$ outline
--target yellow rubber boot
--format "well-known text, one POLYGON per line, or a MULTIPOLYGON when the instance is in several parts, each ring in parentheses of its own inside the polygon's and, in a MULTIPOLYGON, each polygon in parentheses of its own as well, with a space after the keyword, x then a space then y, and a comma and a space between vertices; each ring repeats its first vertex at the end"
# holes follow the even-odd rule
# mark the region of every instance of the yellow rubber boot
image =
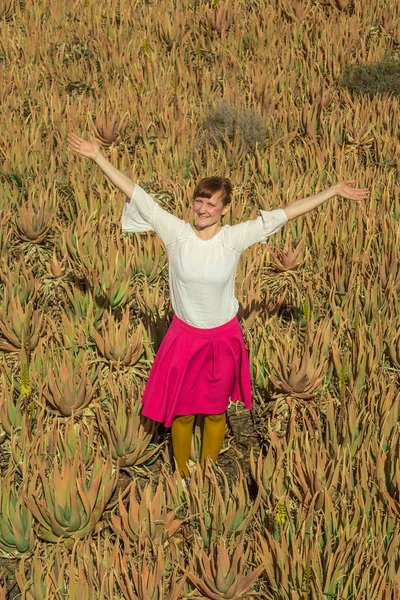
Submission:
POLYGON ((203 467, 208 455, 215 463, 222 447, 225 435, 226 423, 226 413, 225 413, 205 416, 203 435, 201 455, 200 463, 203 467))
POLYGON ((176 461, 178 469, 182 477, 184 478, 189 476, 188 464, 192 437, 194 418, 195 420, 195 415, 183 415, 174 418, 171 427, 171 433, 174 457, 176 461))

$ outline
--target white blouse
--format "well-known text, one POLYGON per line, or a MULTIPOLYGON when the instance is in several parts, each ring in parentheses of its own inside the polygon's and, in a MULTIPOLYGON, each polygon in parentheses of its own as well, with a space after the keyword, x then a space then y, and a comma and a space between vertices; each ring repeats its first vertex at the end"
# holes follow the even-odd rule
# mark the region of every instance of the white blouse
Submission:
POLYGON ((238 263, 242 252, 255 242, 266 242, 267 238, 285 225, 288 219, 283 209, 268 211, 260 210, 261 216, 253 220, 249 220, 233 226, 225 225, 215 236, 208 240, 202 240, 196 234, 190 224, 166 211, 146 192, 136 183, 131 199, 126 199, 122 216, 122 231, 136 233, 155 230, 165 244, 169 263, 169 278, 171 302, 175 314, 187 324, 200 328, 213 328, 227 323, 238 313, 239 304, 234 293, 235 280, 238 263))

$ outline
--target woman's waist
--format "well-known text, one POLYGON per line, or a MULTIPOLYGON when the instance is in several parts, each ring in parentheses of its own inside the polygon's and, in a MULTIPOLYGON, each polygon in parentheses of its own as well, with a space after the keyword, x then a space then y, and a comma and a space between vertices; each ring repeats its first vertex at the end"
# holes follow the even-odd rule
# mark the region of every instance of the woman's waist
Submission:
POLYGON ((243 334, 238 319, 236 315, 221 324, 209 326, 201 327, 192 324, 174 314, 173 321, 172 319, 171 327, 175 328, 189 335, 200 337, 216 337, 230 335, 237 333, 243 334))

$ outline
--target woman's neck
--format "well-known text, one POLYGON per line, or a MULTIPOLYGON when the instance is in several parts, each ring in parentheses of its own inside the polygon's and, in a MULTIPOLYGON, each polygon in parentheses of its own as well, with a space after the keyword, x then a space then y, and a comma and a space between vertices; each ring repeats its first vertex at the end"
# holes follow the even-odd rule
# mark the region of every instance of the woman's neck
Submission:
POLYGON ((198 229, 195 224, 191 227, 199 238, 205 241, 210 239, 214 237, 221 230, 222 226, 220 222, 218 222, 209 227, 199 228, 198 229))

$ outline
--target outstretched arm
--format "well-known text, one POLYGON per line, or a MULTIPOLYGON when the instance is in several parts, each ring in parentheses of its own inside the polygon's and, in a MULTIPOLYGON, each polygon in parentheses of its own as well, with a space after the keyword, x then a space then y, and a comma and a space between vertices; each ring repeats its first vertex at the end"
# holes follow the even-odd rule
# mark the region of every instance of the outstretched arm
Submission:
POLYGON ((134 190, 135 185, 133 181, 122 173, 107 160, 101 153, 99 144, 95 141, 93 137, 89 135, 89 141, 85 141, 84 139, 73 133, 69 133, 67 137, 69 148, 85 157, 92 159, 102 170, 107 177, 111 180, 114 185, 124 193, 126 197, 131 198, 134 190))
POLYGON ((95 161, 112 183, 124 193, 127 198, 123 206, 122 223, 122 232, 138 233, 152 231, 156 231, 166 245, 175 241, 178 234, 187 223, 165 210, 147 193, 138 185, 112 165, 101 153, 99 145, 91 135, 88 142, 71 132, 67 137, 69 148, 82 155, 95 161))
POLYGON ((285 207, 283 209, 288 219, 291 220, 311 211, 321 204, 337 195, 349 199, 360 201, 367 198, 369 194, 369 190, 366 188, 358 188, 350 187, 350 184, 354 184, 356 180, 345 180, 347 181, 342 181, 331 187, 315 195, 299 200, 294 201, 285 207))

